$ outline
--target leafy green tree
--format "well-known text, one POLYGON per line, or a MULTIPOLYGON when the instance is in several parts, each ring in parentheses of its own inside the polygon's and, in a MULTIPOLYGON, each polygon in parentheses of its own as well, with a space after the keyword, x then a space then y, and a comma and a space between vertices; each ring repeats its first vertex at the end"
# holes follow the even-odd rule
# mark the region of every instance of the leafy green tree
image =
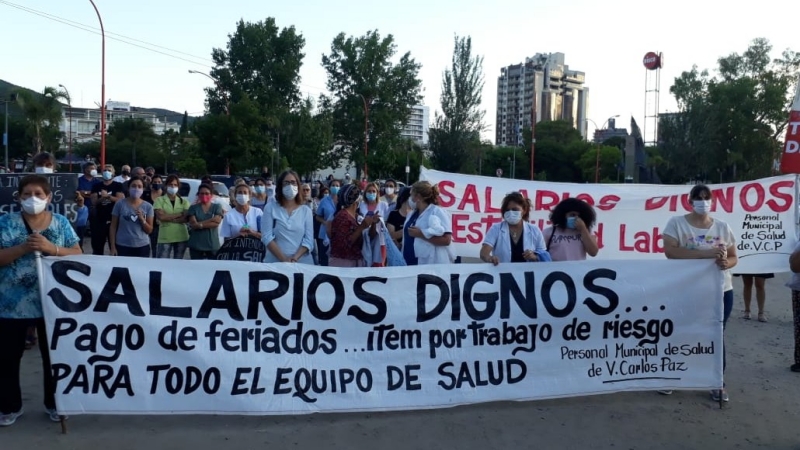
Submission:
POLYGON ((779 58, 772 59, 772 47, 767 39, 758 38, 741 54, 735 53, 718 59, 717 76, 711 76, 708 71, 694 67, 678 76, 670 90, 678 102, 679 113, 661 116, 660 125, 660 155, 663 160, 659 172, 666 182, 683 182, 693 179, 709 180, 718 176, 723 180, 751 179, 770 175, 772 161, 780 147, 779 139, 785 131, 788 116, 786 112, 792 100, 791 87, 800 73, 800 54, 790 50, 784 51, 779 58))
POLYGON ((604 145, 598 146, 596 145, 585 151, 578 162, 582 170, 582 174, 584 181, 594 182, 596 178, 596 173, 599 166, 598 178, 600 182, 616 182, 619 174, 619 167, 621 160, 621 153, 618 147, 604 145))
MULTIPOLYGON (((20 158, 25 158, 27 154, 31 152, 31 141, 27 134, 27 124, 25 119, 11 113, 9 113, 8 124, 8 134, 9 160, 20 158)), ((4 125, 5 121, 4 113, 0 113, 0 124, 4 125)))
POLYGON ((185 111, 183 116, 182 119, 180 130, 180 134, 183 135, 187 134, 189 130, 188 119, 188 112, 185 111))
POLYGON ((283 137, 281 141, 281 153, 286 156, 288 165, 301 175, 309 175, 313 172, 324 167, 326 162, 326 155, 331 151, 333 140, 332 124, 329 116, 323 113, 313 114, 313 103, 310 99, 306 99, 298 110, 289 114, 285 123, 283 137))
MULTIPOLYGON (((540 172, 546 172, 548 181, 567 182, 576 182, 595 181, 593 176, 589 179, 584 178, 584 174, 579 162, 586 151, 591 148, 591 144, 585 141, 579 131, 573 127, 570 122, 558 120, 560 121, 544 121, 536 124, 535 136, 536 140, 534 160, 534 169, 537 180, 541 178, 540 172)), ((530 129, 526 127, 523 131, 523 150, 529 159, 530 158, 531 138, 530 129)), ((528 165, 520 175, 529 179, 530 173, 530 159, 528 160, 528 165)), ((518 161, 517 167, 519 172, 521 168, 518 161)))
POLYGON ((331 117, 334 139, 337 144, 332 157, 338 160, 343 159, 353 162, 360 171, 366 161, 370 171, 379 174, 393 171, 398 165, 398 160, 383 154, 403 145, 400 136, 401 128, 408 122, 413 106, 421 102, 421 82, 418 75, 420 66, 408 52, 402 55, 397 62, 392 62, 398 50, 392 34, 382 38, 376 29, 360 37, 346 37, 343 32, 333 39, 330 53, 322 56, 322 64, 328 75, 327 87, 332 96, 321 96, 321 107, 331 117), (365 161, 364 148, 365 134, 368 136, 368 154, 365 161))
POLYGON ((180 139, 178 146, 175 164, 175 168, 183 177, 199 178, 208 173, 206 161, 203 157, 199 150, 197 139, 180 139))
POLYGON ((481 96, 484 85, 484 78, 482 70, 483 57, 472 55, 471 37, 454 37, 454 47, 451 66, 443 72, 441 102, 442 114, 436 114, 433 127, 429 130, 430 148, 434 165, 437 169, 453 172, 474 171, 473 159, 468 156, 470 148, 480 145, 480 134, 485 128, 484 118, 485 112, 481 107, 481 96))
POLYGON ((111 124, 106 142, 106 159, 116 165, 128 164, 134 166, 156 165, 160 162, 159 147, 159 140, 151 124, 142 119, 125 118, 120 120, 116 120, 111 124))
POLYGON ((28 124, 28 134, 31 139, 35 153, 44 151, 55 152, 59 148, 61 135, 58 130, 62 117, 62 107, 58 100, 67 100, 67 93, 52 87, 45 87, 40 95, 27 90, 21 89, 16 90, 16 101, 21 108, 28 124))

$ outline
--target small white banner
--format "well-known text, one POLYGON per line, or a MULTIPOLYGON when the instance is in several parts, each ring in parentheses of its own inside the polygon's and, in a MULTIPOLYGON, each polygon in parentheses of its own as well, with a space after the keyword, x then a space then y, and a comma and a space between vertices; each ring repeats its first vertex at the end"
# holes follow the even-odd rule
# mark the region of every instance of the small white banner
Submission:
POLYGON ((591 261, 580 263, 481 264, 443 265, 376 269, 341 269, 301 265, 214 261, 143 260, 117 257, 80 256, 43 259, 44 306, 59 412, 66 414, 295 414, 315 412, 383 411, 434 408, 493 401, 546 399, 628 391, 666 389, 710 389, 722 386, 722 274, 711 261, 591 261))
MULTIPOLYGON (((544 182, 454 174, 421 168, 421 178, 439 186, 443 207, 451 214, 454 248, 458 256, 477 258, 486 232, 495 223, 502 221, 500 208, 503 197, 509 192, 520 191, 532 201, 533 208, 530 220, 544 230, 549 224, 549 212, 563 199, 573 196, 594 205, 598 222, 594 228, 600 250, 598 259, 664 259, 662 231, 670 217, 691 212, 690 185, 607 184, 587 184, 544 182)), ((795 174, 750 181, 709 186, 713 190, 712 216, 726 222, 734 231, 739 262, 733 273, 779 273, 788 271, 788 258, 797 243, 798 202, 795 174)))

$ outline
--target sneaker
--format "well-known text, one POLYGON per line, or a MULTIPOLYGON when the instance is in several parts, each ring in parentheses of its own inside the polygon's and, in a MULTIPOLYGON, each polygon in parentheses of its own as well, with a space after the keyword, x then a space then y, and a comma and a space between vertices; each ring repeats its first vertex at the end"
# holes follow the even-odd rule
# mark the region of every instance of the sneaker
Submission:
POLYGON ((710 391, 711 399, 716 402, 719 402, 720 400, 724 402, 729 402, 729 396, 726 390, 724 389, 722 390, 712 390, 710 391))
POLYGON ((46 407, 45 412, 49 417, 50 420, 57 423, 60 423, 63 416, 63 420, 67 420, 68 416, 64 415, 64 416, 59 415, 58 411, 54 408, 47 408, 46 407))
POLYGON ((662 395, 670 395, 674 392, 671 390, 658 390, 657 392, 662 395))
POLYGON ((0 415, 0 427, 7 427, 13 425, 18 418, 23 415, 23 411, 21 408, 18 412, 0 415))

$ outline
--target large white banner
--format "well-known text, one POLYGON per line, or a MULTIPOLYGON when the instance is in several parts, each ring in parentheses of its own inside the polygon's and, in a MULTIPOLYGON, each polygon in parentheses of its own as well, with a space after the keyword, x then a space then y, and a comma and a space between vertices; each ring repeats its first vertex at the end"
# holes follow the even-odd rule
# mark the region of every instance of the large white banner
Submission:
MULTIPOLYGON (((422 168, 420 178, 439 185, 443 207, 452 215, 453 240, 457 256, 478 257, 485 234, 492 225, 502 220, 500 208, 503 197, 509 192, 520 191, 533 201, 531 221, 543 229, 549 226, 549 212, 562 200, 569 197, 583 199, 594 206, 598 221, 594 229, 600 249, 598 259, 664 259, 662 231, 670 217, 690 212, 692 207, 688 196, 691 186, 680 185, 614 184, 587 184, 542 182, 455 174, 422 168)), ((797 243, 796 229, 798 209, 796 179, 794 174, 751 181, 709 186, 713 191, 712 216, 728 223, 734 231, 740 263, 733 269, 734 273, 776 273, 788 271, 788 258, 797 243)))
POLYGON ((544 399, 637 390, 719 388, 722 383, 722 275, 711 261, 592 261, 584 263, 531 263, 494 266, 470 264, 376 269, 339 269, 300 265, 215 261, 147 260, 90 256, 44 259, 44 309, 61 414, 284 414, 436 408, 491 401, 544 399))

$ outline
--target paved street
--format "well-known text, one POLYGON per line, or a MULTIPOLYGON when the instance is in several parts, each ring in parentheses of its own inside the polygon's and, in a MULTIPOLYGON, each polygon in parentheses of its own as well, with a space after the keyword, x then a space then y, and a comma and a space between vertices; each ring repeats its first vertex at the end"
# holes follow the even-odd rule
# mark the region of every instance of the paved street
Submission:
POLYGON ((25 355, 23 371, 23 387, 27 413, 12 428, 0 429, 0 450, 111 448, 115 450, 152 450, 186 448, 199 450, 284 448, 315 450, 325 448, 435 449, 556 448, 581 449, 720 449, 739 448, 800 449, 798 402, 800 395, 800 375, 787 370, 792 361, 793 345, 789 290, 783 286, 789 274, 785 274, 768 281, 767 309, 770 314, 770 323, 741 320, 741 281, 735 278, 736 302, 727 333, 729 363, 727 377, 731 401, 723 410, 709 400, 707 392, 678 392, 668 397, 652 393, 630 393, 523 403, 496 403, 436 410, 369 414, 324 414, 272 417, 205 416, 129 417, 101 416, 80 416, 69 419, 69 434, 61 436, 59 425, 48 421, 42 410, 40 361, 35 350, 25 355))

